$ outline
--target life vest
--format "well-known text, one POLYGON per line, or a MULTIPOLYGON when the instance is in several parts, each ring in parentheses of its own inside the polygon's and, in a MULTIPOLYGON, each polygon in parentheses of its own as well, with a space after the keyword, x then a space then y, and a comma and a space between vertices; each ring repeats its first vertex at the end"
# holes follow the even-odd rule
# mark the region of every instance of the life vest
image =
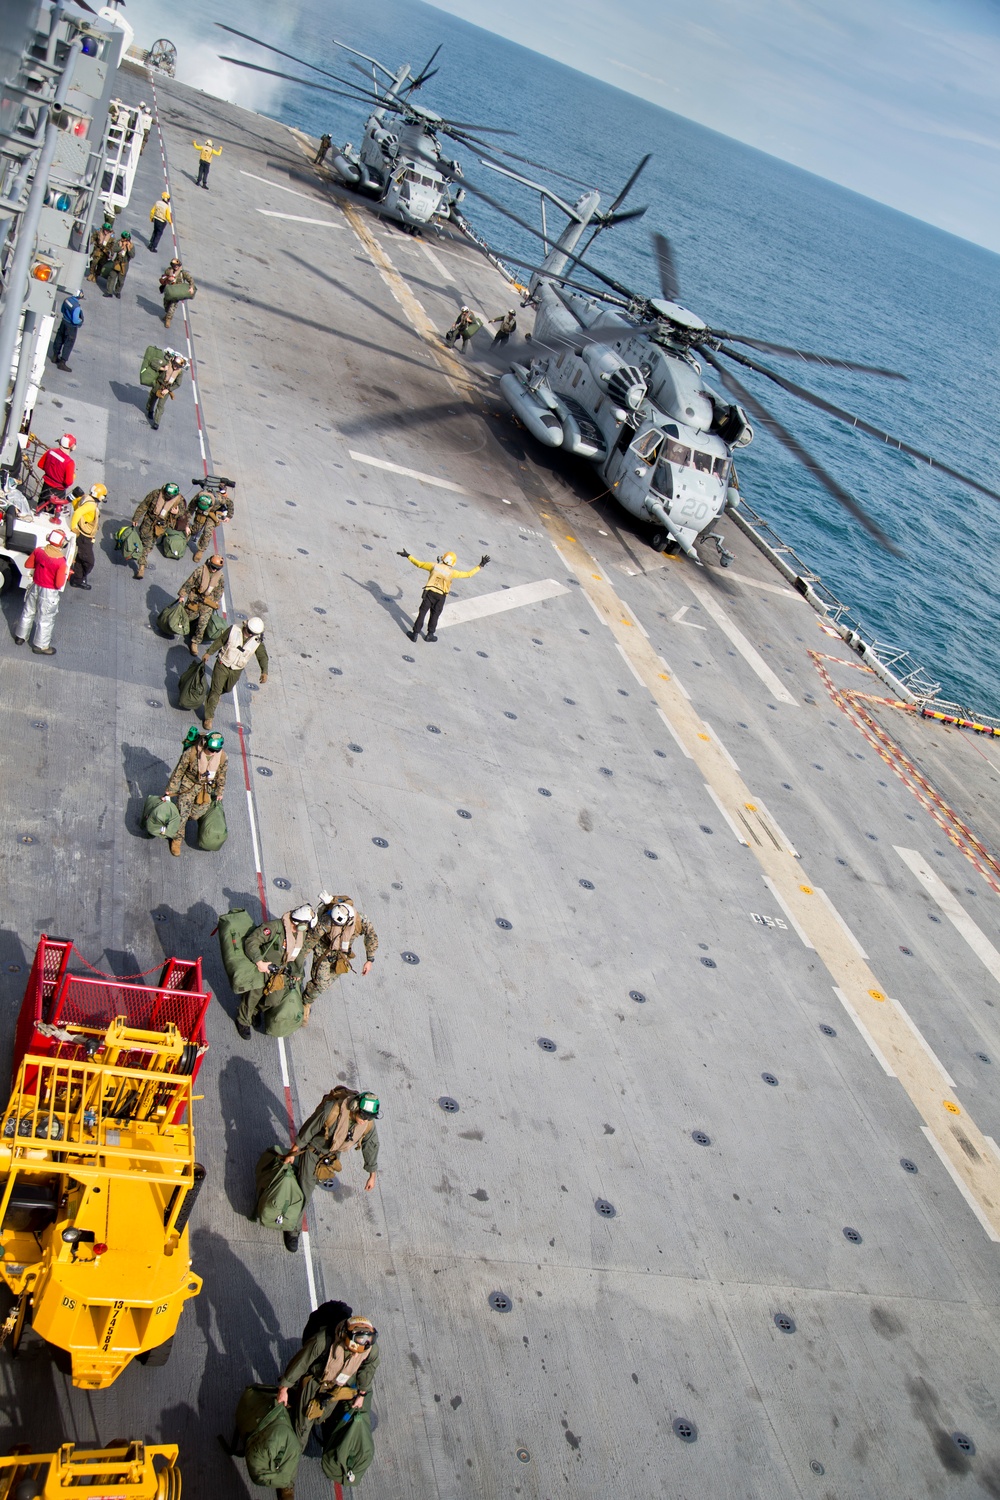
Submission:
POLYGON ((436 563, 430 572, 425 588, 429 590, 445 594, 449 593, 454 574, 454 570, 440 563, 436 563))
POLYGON ((251 636, 245 642, 240 625, 233 625, 228 641, 220 651, 219 659, 224 666, 231 670, 244 670, 260 645, 263 637, 251 636))

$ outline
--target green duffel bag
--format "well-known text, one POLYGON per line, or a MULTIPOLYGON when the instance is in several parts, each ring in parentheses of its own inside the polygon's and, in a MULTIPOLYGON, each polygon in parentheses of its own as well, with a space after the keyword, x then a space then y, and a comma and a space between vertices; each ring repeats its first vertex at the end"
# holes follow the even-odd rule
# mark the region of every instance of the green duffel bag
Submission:
POLYGON ((217 928, 223 965, 234 993, 241 994, 263 986, 264 977, 244 952, 243 942, 256 925, 246 909, 236 908, 220 915, 217 928))
POLYGON ((191 628, 191 617, 183 604, 178 600, 165 607, 158 616, 157 624, 161 634, 170 638, 186 638, 191 628))
POLYGON ((345 1421, 343 1412, 337 1413, 323 1426, 324 1444, 322 1459, 322 1471, 332 1482, 343 1485, 354 1485, 366 1473, 374 1458, 374 1446, 369 1412, 364 1409, 354 1413, 349 1421, 345 1421))
POLYGON ((178 700, 180 709, 196 710, 204 704, 207 696, 209 679, 205 670, 205 663, 197 657, 181 675, 178 682, 178 700))
POLYGON ((168 283, 163 289, 163 297, 167 305, 192 298, 195 294, 196 288, 183 279, 173 283, 168 283))
POLYGON ((139 530, 129 523, 120 527, 115 533, 115 546, 117 550, 121 551, 126 561, 131 562, 138 561, 144 551, 139 530))
POLYGON ((209 643, 214 642, 226 629, 229 623, 223 615, 216 609, 212 613, 204 634, 204 640, 209 643))
POLYGON ((179 837, 182 833, 180 812, 174 801, 164 801, 160 795, 151 794, 145 799, 141 821, 145 831, 152 837, 171 839, 179 837))
POLYGON ((266 1035, 273 1037, 286 1037, 301 1027, 304 1020, 304 1010, 301 989, 298 984, 290 985, 286 984, 284 989, 273 992, 273 996, 265 997, 265 1007, 262 1012, 263 1028, 266 1035))
POLYGON ((161 551, 166 558, 177 560, 183 557, 187 548, 188 539, 185 533, 172 528, 167 528, 160 540, 161 551))
POLYGON ((147 346, 142 359, 139 378, 142 385, 146 387, 153 387, 156 381, 156 377, 165 362, 166 356, 164 350, 155 346, 147 346))
POLYGON ((277 1403, 275 1387, 247 1386, 244 1391, 237 1409, 236 1426, 246 1436, 245 1455, 248 1475, 253 1483, 269 1488, 290 1488, 293 1484, 301 1456, 301 1450, 287 1406, 277 1403))
POLYGON ((198 821, 198 849, 207 852, 217 852, 226 841, 228 834, 225 812, 221 800, 215 800, 209 808, 198 821))
POLYGON ((299 1231, 306 1204, 305 1197, 292 1166, 285 1163, 286 1150, 275 1146, 266 1150, 258 1160, 255 1171, 257 1199, 254 1217, 264 1227, 295 1233, 299 1231))

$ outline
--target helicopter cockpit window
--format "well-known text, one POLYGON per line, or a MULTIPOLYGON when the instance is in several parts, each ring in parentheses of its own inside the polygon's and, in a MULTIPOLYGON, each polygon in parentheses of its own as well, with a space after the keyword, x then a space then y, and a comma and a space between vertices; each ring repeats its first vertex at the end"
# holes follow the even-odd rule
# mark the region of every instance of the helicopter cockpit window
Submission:
POLYGON ((713 456, 710 454, 695 450, 693 454, 693 465, 696 470, 705 473, 711 473, 713 465, 713 456))
POLYGON ((672 463, 679 466, 685 466, 691 463, 691 449, 680 443, 668 438, 665 443, 664 456, 672 463))
POLYGON ((638 458, 651 465, 656 462, 664 436, 663 432, 657 429, 653 429, 640 436, 632 445, 632 450, 638 458))
POLYGON ((727 477, 730 460, 728 457, 717 457, 714 462, 714 472, 716 476, 722 478, 724 482, 727 477))

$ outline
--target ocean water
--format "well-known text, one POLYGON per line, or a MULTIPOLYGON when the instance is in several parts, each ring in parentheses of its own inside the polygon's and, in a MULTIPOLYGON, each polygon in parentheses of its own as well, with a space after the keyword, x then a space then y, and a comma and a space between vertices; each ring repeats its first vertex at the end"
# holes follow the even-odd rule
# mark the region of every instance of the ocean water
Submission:
MULTIPOLYGON (((379 7, 343 0, 335 8, 310 0, 274 7, 257 0, 221 0, 211 15, 362 83, 330 40, 334 36, 393 67, 405 60, 418 67, 441 42, 438 75, 421 91, 421 102, 453 118, 515 130, 517 137, 497 142, 615 194, 643 153, 654 156, 628 203, 651 205, 645 218, 602 233, 589 255, 593 262, 639 292, 658 291, 649 230, 661 229, 672 241, 684 301, 713 326, 900 370, 906 383, 760 356, 790 378, 1000 490, 995 436, 1000 428, 1000 257, 786 164, 414 0, 383 0, 379 7)), ((994 623, 1000 541, 1000 505, 797 401, 760 376, 737 369, 738 376, 863 505, 903 550, 896 558, 877 545, 770 435, 761 431, 738 463, 745 497, 881 640, 907 649, 942 685, 942 696, 1000 715, 1000 641, 994 623)), ((316 134, 328 129, 335 143, 360 139, 364 108, 293 84, 255 78, 215 62, 218 51, 266 63, 260 51, 214 29, 196 0, 176 0, 165 28, 180 50, 178 76, 316 134)), ((469 195, 464 210, 498 249, 534 257, 541 246, 469 195)), ((537 196, 484 169, 465 151, 455 148, 471 180, 537 223, 537 196)), ((142 43, 164 33, 163 8, 149 0, 135 0, 128 13, 142 43)), ((551 178, 556 191, 576 192, 551 178)))

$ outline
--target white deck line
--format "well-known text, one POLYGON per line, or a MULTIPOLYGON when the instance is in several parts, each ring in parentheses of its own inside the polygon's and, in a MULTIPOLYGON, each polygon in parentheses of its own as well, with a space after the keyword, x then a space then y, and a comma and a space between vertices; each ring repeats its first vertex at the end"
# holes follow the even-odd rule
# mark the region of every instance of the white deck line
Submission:
POLYGON ((710 797, 715 804, 719 812, 740 844, 745 847, 749 847, 747 839, 743 836, 735 822, 714 790, 709 784, 705 783, 704 786, 710 797))
POLYGON ((740 774, 739 767, 734 758, 722 741, 715 730, 704 718, 702 721, 705 730, 710 736, 712 740, 736 773, 740 774))
POLYGON ((814 893, 820 897, 840 926, 844 934, 861 958, 866 960, 870 957, 863 948, 860 942, 826 892, 818 887, 813 887, 814 893))
POLYGON ((783 912, 793 929, 807 949, 815 951, 814 946, 786 903, 776 886, 769 876, 763 877, 764 883, 783 912))
POLYGON ((429 485, 465 495, 472 493, 459 484, 372 456, 349 450, 349 456, 358 464, 374 467, 410 478, 429 485))
POLYGON ((324 206, 323 201, 311 194, 305 193, 261 176, 241 169, 240 175, 265 184, 277 190, 285 192, 304 199, 312 203, 317 207, 324 206))
POLYGON ((1000 953, 922 856, 915 850, 895 846, 895 851, 924 887, 995 980, 1000 984, 1000 953))
POLYGON ((347 227, 329 220, 257 208, 257 212, 268 217, 337 229, 341 230, 347 227))
POLYGON ((861 1019, 854 1007, 842 990, 835 986, 834 991, 843 1007, 851 1018, 878 1063, 888 1077, 896 1078, 897 1076, 861 1019))
POLYGON ((791 694, 710 592, 692 579, 685 577, 684 582, 701 605, 736 648, 769 691, 778 701, 790 706, 798 706, 797 700, 791 694))
POLYGON ((991 1241, 1000 1243, 1000 1236, 994 1229, 973 1195, 947 1156, 930 1128, 925 1125, 919 1128, 933 1149, 954 1183, 991 1241))
POLYGON ((915 1039, 939 1071, 950 1088, 954 1090, 958 1087, 955 1082, 949 1075, 939 1059, 907 1012, 899 1002, 890 996, 888 1002, 900 1016, 912 1033, 915 1039))
POLYGON ((438 631, 492 615, 537 603, 570 592, 566 586, 552 579, 546 579, 526 583, 502 590, 451 603, 436 627, 438 631))
POLYGON ((661 655, 658 659, 664 670, 664 671, 687 700, 691 702, 691 695, 681 681, 662 657, 661 655))
POLYGON ((796 591, 774 583, 755 579, 737 572, 733 572, 731 568, 726 573, 727 578, 758 589, 770 592, 792 599, 797 599, 801 597, 796 591))
POLYGON ((637 669, 632 662, 624 648, 620 642, 616 642, 616 648, 624 661, 629 670, 639 685, 648 691, 646 684, 637 669))
POLYGON ((684 756, 689 759, 694 759, 690 751, 689 751, 672 724, 661 708, 657 707, 656 711, 659 717, 667 729, 684 756))

